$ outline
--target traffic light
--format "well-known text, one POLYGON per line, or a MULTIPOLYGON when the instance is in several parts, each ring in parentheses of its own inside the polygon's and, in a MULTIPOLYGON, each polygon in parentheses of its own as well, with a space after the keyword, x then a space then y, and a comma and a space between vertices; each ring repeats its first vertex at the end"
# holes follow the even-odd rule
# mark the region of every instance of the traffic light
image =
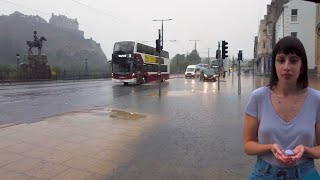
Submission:
POLYGON ((222 41, 222 59, 224 59, 228 57, 227 53, 228 54, 227 48, 228 50, 227 44, 228 46, 228 42, 224 41, 222 41))
POLYGON ((160 53, 162 49, 160 42, 160 39, 157 39, 156 42, 156 50, 160 55, 160 53))
POLYGON ((238 61, 243 61, 242 52, 242 50, 239 50, 238 57, 238 61))
POLYGON ((216 50, 216 59, 219 59, 219 50, 216 50))

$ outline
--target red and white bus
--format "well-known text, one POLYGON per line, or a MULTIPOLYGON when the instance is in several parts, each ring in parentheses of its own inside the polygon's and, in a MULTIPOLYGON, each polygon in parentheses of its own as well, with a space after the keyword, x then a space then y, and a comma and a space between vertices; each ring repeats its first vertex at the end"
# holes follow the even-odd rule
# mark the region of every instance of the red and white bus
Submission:
POLYGON ((112 65, 112 78, 113 82, 126 84, 130 83, 135 84, 141 84, 161 79, 163 81, 169 79, 170 66, 169 53, 166 51, 160 51, 161 59, 158 58, 157 52, 156 54, 156 48, 136 42, 132 41, 122 41, 120 42, 116 42, 114 46, 111 63, 112 65), (161 73, 158 77, 158 65, 159 59, 161 63, 160 69, 161 73))

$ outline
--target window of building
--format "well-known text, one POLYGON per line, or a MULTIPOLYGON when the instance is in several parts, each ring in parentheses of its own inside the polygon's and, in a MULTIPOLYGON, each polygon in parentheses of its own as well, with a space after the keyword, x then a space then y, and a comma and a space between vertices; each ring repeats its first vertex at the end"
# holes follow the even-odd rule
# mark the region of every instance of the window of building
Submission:
POLYGON ((291 22, 297 22, 298 20, 298 9, 291 9, 291 22))
POLYGON ((291 36, 296 37, 297 37, 297 32, 291 32, 291 36))

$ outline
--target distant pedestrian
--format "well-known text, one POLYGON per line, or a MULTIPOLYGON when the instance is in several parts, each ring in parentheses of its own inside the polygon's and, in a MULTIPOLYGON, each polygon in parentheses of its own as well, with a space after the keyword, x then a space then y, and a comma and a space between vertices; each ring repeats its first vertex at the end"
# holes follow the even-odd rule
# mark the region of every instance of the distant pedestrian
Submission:
POLYGON ((293 180, 305 177, 319 177, 314 164, 314 159, 320 158, 320 92, 312 88, 308 87, 308 65, 306 53, 303 45, 299 39, 289 36, 281 39, 275 46, 272 53, 272 67, 269 85, 255 90, 252 94, 245 110, 244 121, 244 151, 249 155, 253 155, 257 156, 257 161, 248 179, 288 179, 293 180))

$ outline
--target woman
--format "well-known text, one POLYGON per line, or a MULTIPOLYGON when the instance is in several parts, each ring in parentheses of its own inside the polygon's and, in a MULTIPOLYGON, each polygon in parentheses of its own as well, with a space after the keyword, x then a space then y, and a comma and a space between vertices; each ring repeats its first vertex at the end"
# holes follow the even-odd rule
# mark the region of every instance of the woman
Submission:
POLYGON ((302 179, 303 177, 314 176, 318 177, 318 173, 314 164, 314 159, 320 158, 320 126, 320 92, 309 87, 308 76, 307 74, 308 66, 306 53, 303 45, 299 39, 290 36, 282 38, 275 46, 272 53, 272 68, 269 86, 256 89, 252 94, 245 110, 244 121, 244 149, 247 155, 257 155, 257 161, 254 168, 248 179, 302 179))

